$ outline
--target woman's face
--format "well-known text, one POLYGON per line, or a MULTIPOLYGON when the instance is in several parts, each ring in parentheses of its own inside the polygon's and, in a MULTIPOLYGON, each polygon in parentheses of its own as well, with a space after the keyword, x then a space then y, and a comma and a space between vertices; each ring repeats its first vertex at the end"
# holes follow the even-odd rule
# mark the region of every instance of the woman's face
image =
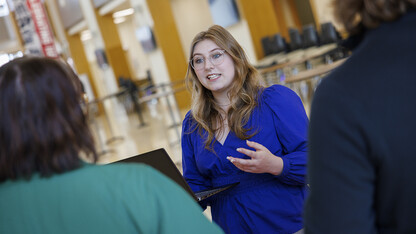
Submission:
POLYGON ((206 39, 199 42, 194 47, 192 63, 195 72, 199 80, 202 85, 213 93, 214 97, 219 96, 226 95, 230 89, 231 85, 235 78, 235 66, 233 61, 231 57, 222 49, 215 43, 212 40, 206 39))

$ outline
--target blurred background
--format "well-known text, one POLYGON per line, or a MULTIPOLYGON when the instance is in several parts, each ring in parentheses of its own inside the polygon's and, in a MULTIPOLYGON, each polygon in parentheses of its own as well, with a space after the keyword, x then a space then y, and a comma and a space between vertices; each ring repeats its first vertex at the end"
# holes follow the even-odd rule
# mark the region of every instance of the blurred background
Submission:
POLYGON ((326 74, 344 61, 350 53, 340 46, 340 41, 347 36, 334 20, 330 0, 125 0, 0 0, 0 66, 15 58, 27 54, 59 58, 69 63, 80 77, 88 100, 88 117, 100 155, 100 163, 107 163, 159 148, 165 148, 181 170, 181 154, 180 139, 182 119, 190 107, 191 96, 184 86, 184 80, 188 66, 191 41, 196 34, 217 23, 229 30, 245 50, 250 60, 259 70, 265 85, 280 84, 290 87, 300 96, 308 113, 315 88, 326 74))

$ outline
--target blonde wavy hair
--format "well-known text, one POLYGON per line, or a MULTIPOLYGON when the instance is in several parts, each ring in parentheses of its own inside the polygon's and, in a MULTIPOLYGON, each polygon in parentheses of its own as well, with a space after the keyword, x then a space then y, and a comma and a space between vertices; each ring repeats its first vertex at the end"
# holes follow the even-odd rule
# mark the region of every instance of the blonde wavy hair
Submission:
POLYGON ((380 23, 385 22, 394 21, 404 14, 411 8, 416 8, 416 0, 334 0, 334 15, 338 21, 342 24, 347 32, 352 35, 361 33, 366 28, 376 28, 380 23))
MULTIPOLYGON (((258 104, 257 100, 261 90, 260 80, 260 76, 257 70, 250 64, 244 51, 237 41, 227 30, 220 26, 214 25, 207 30, 203 31, 196 35, 192 42, 189 60, 190 61, 192 58, 196 44, 205 40, 211 40, 228 54, 233 60, 235 67, 235 77, 230 90, 229 95, 231 106, 227 113, 227 120, 230 130, 239 138, 245 140, 256 134, 247 134, 252 129, 246 129, 243 127, 248 121, 254 109, 258 104)), ((221 108, 215 101, 211 91, 205 88, 199 81, 195 72, 189 62, 186 78, 186 85, 188 89, 192 94, 191 114, 194 120, 191 128, 191 132, 198 130, 199 134, 204 138, 205 148, 209 150, 213 151, 214 136, 216 131, 222 131, 219 126, 223 125, 225 120, 221 117, 221 108), (203 136, 203 128, 207 132, 207 136, 203 136)))

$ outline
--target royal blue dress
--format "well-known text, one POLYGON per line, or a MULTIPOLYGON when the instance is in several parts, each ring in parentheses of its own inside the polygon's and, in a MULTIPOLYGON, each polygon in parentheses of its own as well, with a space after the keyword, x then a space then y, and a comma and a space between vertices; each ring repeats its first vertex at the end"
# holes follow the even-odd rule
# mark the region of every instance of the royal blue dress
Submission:
POLYGON ((239 139, 233 132, 229 133, 223 145, 216 141, 213 146, 216 154, 204 148, 204 142, 197 130, 192 132, 192 126, 193 119, 189 111, 183 121, 182 138, 183 175, 194 192, 215 186, 219 186, 235 182, 241 182, 237 186, 206 200, 201 206, 211 206, 212 219, 227 233, 294 233, 302 228, 302 215, 303 205, 306 193, 305 173, 306 175, 307 135, 308 119, 301 100, 292 90, 280 85, 275 85, 264 89, 259 99, 259 105, 254 110, 250 119, 245 127, 252 128, 250 132, 258 132, 250 140, 260 143, 275 155, 282 157, 284 164, 282 175, 277 176, 267 173, 259 174, 243 172, 232 164, 226 157, 230 156, 242 158, 250 158, 236 151, 237 148, 249 148, 244 140, 239 139))

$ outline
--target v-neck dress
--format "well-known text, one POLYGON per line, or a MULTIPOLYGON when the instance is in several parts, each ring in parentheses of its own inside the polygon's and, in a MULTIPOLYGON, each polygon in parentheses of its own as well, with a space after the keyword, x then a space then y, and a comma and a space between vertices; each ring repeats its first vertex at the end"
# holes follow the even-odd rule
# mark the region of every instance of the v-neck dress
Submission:
MULTIPOLYGON (((237 186, 212 197, 202 204, 203 208, 210 205, 213 220, 227 233, 294 233, 302 228, 302 215, 303 205, 306 193, 305 173, 306 175, 307 135, 308 119, 301 100, 292 90, 280 85, 274 85, 264 89, 259 98, 259 104, 254 110, 245 128, 256 134, 249 140, 257 142, 269 149, 273 154, 282 158, 284 163, 283 172, 277 176, 267 173, 260 174, 243 172, 225 158, 229 156, 248 159, 249 157, 236 151, 237 148, 249 148, 244 140, 239 139, 234 133, 230 131, 224 143, 214 142, 214 152, 205 149, 204 139, 196 129, 194 132, 195 121, 192 117, 191 111, 187 113, 183 122, 182 137, 182 153, 184 177, 194 191, 198 191, 235 182, 241 182, 237 186)), ((202 131, 203 136, 207 135, 206 131, 202 131)))

